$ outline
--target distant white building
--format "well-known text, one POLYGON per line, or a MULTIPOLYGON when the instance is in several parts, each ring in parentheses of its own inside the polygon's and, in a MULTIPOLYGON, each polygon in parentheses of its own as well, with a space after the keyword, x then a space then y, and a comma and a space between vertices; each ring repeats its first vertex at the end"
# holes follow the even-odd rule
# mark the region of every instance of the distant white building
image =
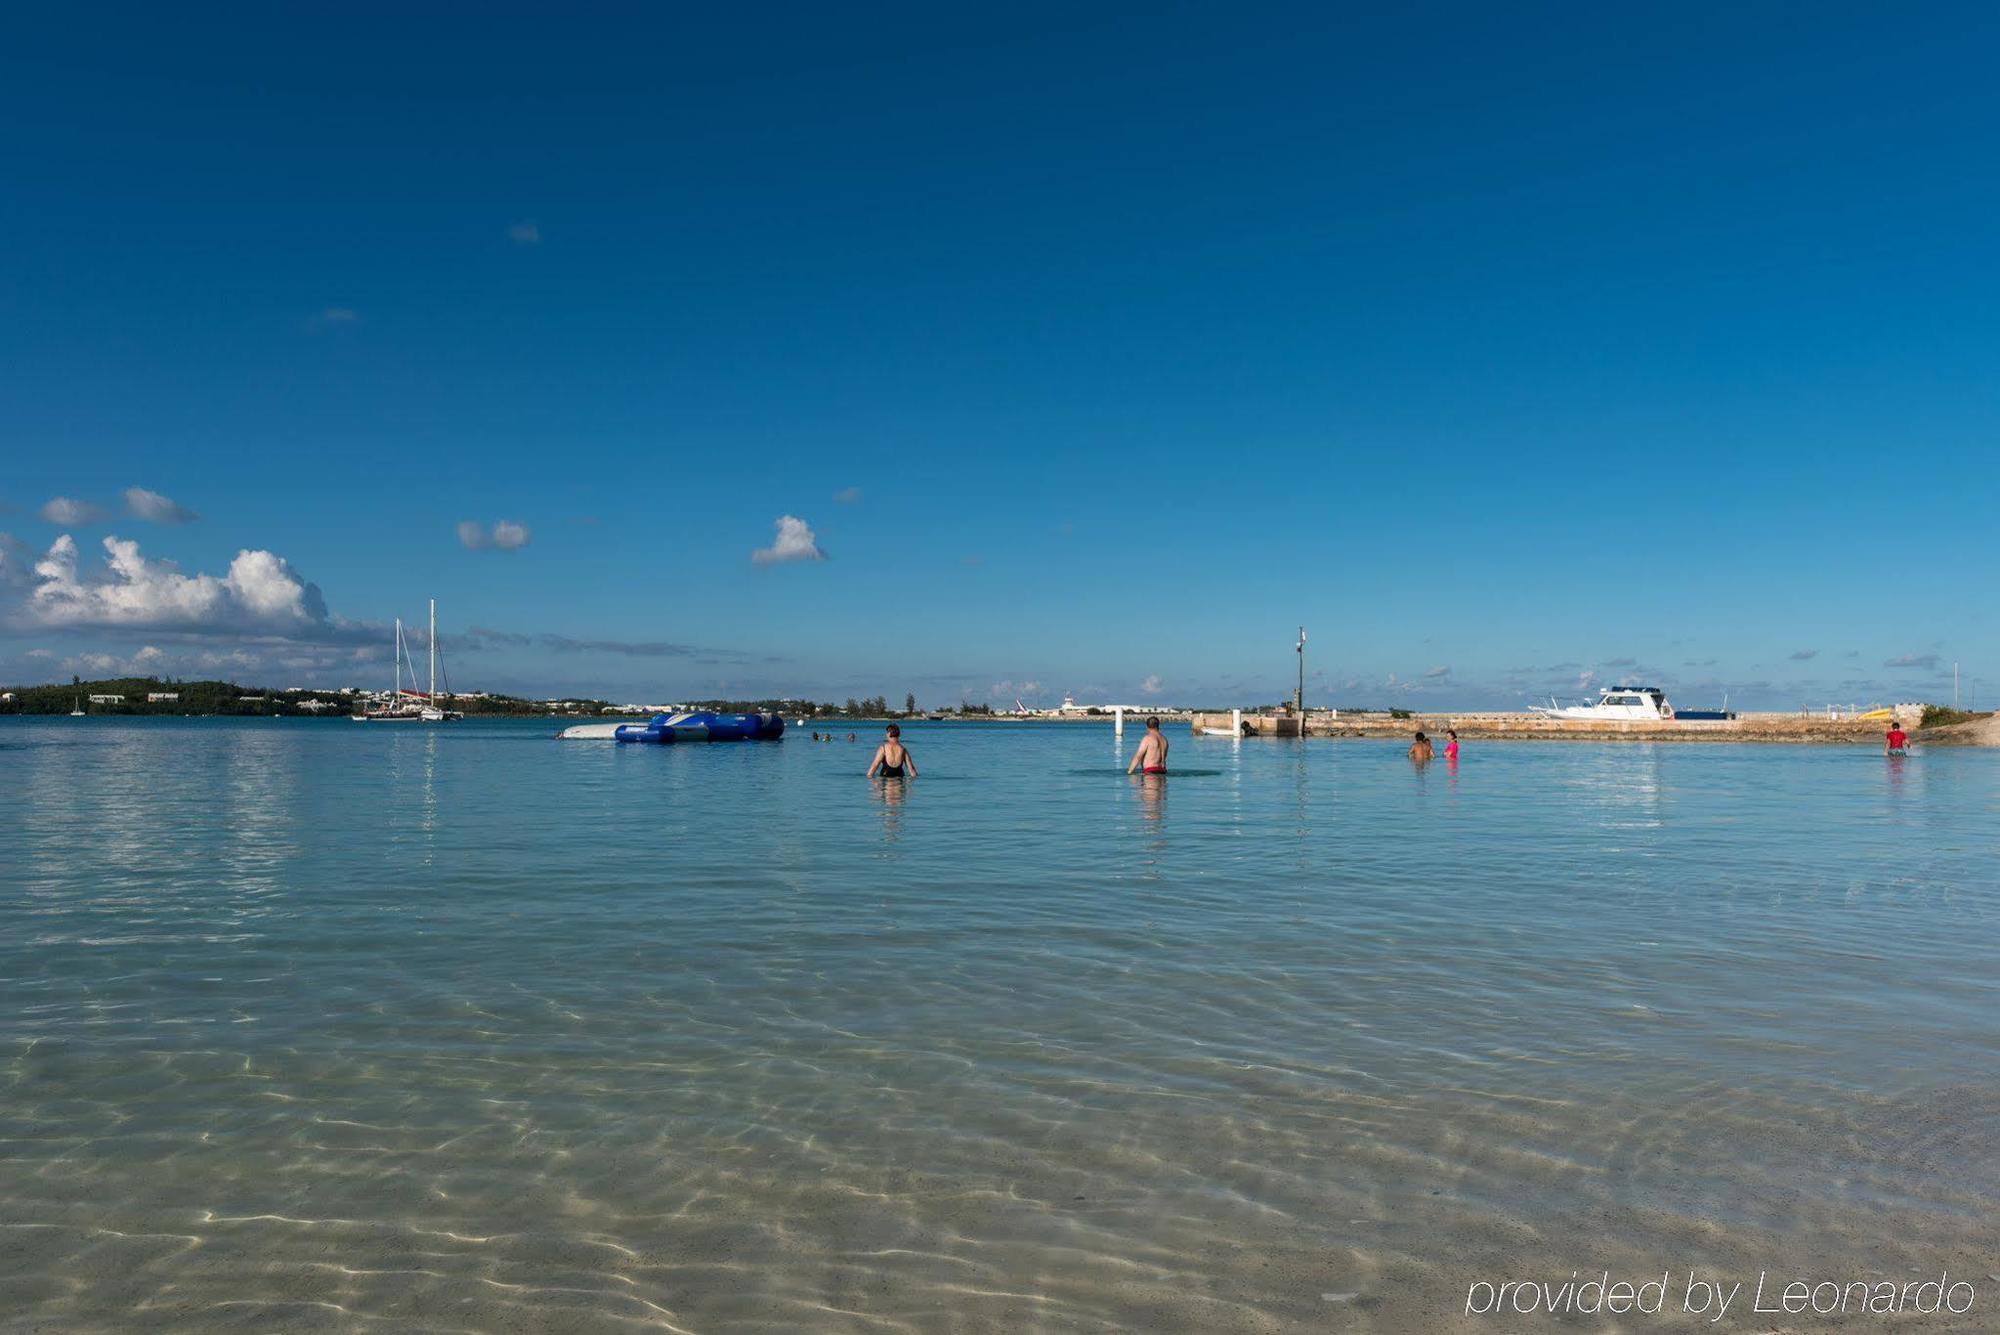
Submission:
POLYGON ((149 692, 147 696, 147 703, 178 702, 180 698, 180 692, 149 692))
POLYGON ((120 694, 91 694, 88 698, 92 704, 122 704, 126 702, 126 697, 120 694))

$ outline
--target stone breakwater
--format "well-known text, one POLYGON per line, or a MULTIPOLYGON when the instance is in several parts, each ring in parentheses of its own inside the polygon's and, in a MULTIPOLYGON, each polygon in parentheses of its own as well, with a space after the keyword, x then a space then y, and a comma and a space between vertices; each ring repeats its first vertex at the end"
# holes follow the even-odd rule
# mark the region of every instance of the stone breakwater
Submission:
MULTIPOLYGON (((1304 732, 1307 737, 1406 738, 1421 730, 1436 737, 1453 727, 1466 739, 1676 742, 1753 742, 1812 744, 1880 744, 1888 724, 1884 719, 1836 719, 1792 713, 1747 713, 1725 720, 1618 721, 1556 719, 1530 713, 1422 712, 1405 719, 1375 714, 1306 711, 1304 732)), ((1246 737, 1298 737, 1300 720, 1294 715, 1246 714, 1241 718, 1246 737)), ((1990 728, 1976 736, 1945 736, 1954 729, 1917 730, 1914 716, 1900 720, 1919 743, 1955 744, 2000 744, 2000 735, 1990 728)), ((1233 716, 1227 712, 1194 714, 1191 725, 1195 731, 1230 731, 1233 716)))

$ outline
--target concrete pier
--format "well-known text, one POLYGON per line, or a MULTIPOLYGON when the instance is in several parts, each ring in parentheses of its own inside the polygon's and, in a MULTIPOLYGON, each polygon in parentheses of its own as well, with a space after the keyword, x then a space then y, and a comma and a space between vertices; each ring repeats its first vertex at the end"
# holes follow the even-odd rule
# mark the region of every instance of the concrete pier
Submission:
MULTIPOLYGON (((1234 730, 1247 737, 1300 737, 1406 738, 1420 730, 1435 737, 1453 728, 1465 739, 1625 741, 1750 741, 1780 743, 1879 743, 1889 724, 1885 719, 1830 718, 1796 713, 1746 713, 1724 720, 1615 721, 1558 719, 1530 713, 1470 712, 1422 712, 1403 719, 1386 714, 1308 710, 1302 719, 1288 711, 1261 713, 1196 713, 1191 721, 1194 732, 1234 730)), ((1898 711, 1898 722, 1915 732, 1921 715, 1912 711, 1898 711)))

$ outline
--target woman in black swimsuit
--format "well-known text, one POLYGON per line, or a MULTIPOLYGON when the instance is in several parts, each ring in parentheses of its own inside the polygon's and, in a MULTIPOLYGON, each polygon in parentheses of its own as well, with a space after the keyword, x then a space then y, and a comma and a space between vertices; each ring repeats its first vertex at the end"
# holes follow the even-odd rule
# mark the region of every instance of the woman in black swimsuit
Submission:
POLYGON ((900 731, 898 725, 890 724, 886 730, 886 739, 877 749, 868 769, 866 777, 876 777, 891 778, 916 777, 917 771, 909 752, 900 742, 900 731))

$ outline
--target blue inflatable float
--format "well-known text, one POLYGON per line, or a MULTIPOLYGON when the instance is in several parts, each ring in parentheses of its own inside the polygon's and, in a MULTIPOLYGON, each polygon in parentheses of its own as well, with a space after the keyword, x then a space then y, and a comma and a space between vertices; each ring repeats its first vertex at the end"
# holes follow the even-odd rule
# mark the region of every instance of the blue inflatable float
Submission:
POLYGON ((771 740, 782 736, 785 726, 782 715, 757 713, 727 714, 707 711, 656 715, 645 724, 623 723, 597 723, 572 726, 558 735, 563 739, 611 740, 623 743, 671 744, 681 742, 771 740))

